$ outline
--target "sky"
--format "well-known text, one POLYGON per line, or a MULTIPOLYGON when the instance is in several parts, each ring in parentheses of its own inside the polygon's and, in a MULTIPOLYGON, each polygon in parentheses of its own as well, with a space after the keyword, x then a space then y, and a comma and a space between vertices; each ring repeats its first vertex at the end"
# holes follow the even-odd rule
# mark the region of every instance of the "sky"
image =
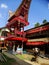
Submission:
MULTIPOLYGON (((35 23, 40 22, 38 23, 42 24, 42 22, 45 18, 49 23, 49 0, 32 0, 31 3, 29 11, 28 18, 29 25, 25 27, 25 30, 29 29, 34 27, 35 23)), ((19 6, 21 4, 22 0, 0 0, 0 28, 6 26, 6 25, 8 21, 9 14, 9 10, 14 11, 12 12, 16 11, 16 10, 19 6)))

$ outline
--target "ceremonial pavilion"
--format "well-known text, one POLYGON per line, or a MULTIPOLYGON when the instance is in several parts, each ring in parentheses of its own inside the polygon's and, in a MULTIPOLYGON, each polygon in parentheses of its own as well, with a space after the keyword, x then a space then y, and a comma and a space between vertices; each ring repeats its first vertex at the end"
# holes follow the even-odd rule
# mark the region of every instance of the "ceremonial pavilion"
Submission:
POLYGON ((47 24, 44 24, 40 26, 26 30, 25 33, 26 31, 26 38, 28 39, 28 43, 27 41, 25 48, 30 49, 35 48, 33 47, 38 47, 41 51, 45 51, 45 53, 49 53, 49 23, 45 23, 47 24))
POLYGON ((31 1, 32 0, 22 0, 22 2, 16 11, 13 13, 10 11, 9 12, 9 17, 7 25, 5 27, 9 30, 11 31, 9 33, 8 31, 6 37, 3 35, 5 38, 4 37, 4 42, 7 44, 5 45, 10 47, 10 48, 14 46, 12 45, 15 45, 15 49, 16 51, 17 47, 21 47, 20 48, 22 47, 23 49, 24 43, 27 43, 27 38, 25 38, 26 33, 24 31, 24 27, 28 25, 29 25, 28 18, 28 14, 31 1))
POLYGON ((31 0, 22 0, 22 2, 18 8, 14 13, 10 11, 9 12, 9 17, 7 25, 3 28, 0 29, 2 32, 1 33, 3 34, 0 34, 0 40, 1 38, 0 43, 0 47, 3 43, 4 44, 3 47, 9 47, 9 49, 12 49, 14 44, 15 46, 15 50, 17 50, 17 47, 23 48, 23 50, 31 49, 31 50, 35 47, 37 47, 41 50, 46 52, 44 53, 49 53, 48 50, 49 52, 49 23, 47 23, 37 27, 29 29, 25 31, 24 32, 24 27, 28 25, 29 25, 28 19, 28 15, 30 6, 31 0), (3 33, 3 31, 4 31, 4 32, 3 33))

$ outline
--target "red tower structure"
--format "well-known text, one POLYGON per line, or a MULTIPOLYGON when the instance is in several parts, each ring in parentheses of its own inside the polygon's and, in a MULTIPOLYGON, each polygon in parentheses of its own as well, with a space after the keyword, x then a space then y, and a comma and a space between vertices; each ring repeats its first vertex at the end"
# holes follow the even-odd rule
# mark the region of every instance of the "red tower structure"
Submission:
POLYGON ((22 43, 27 42, 27 38, 26 40, 25 35, 26 33, 24 31, 24 26, 27 26, 29 24, 28 21, 28 14, 31 1, 32 0, 23 0, 19 7, 14 13, 8 20, 8 25, 7 23, 6 27, 9 28, 12 33, 8 33, 8 38, 7 36, 6 40, 13 40, 18 41, 19 45, 20 43, 19 44, 20 40, 22 43))

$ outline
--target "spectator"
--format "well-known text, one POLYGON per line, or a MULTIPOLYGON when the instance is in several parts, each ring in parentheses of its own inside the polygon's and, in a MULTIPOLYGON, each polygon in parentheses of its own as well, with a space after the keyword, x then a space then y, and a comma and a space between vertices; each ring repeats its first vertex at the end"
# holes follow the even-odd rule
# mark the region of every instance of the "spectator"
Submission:
POLYGON ((2 48, 0 48, 0 53, 2 53, 2 48))

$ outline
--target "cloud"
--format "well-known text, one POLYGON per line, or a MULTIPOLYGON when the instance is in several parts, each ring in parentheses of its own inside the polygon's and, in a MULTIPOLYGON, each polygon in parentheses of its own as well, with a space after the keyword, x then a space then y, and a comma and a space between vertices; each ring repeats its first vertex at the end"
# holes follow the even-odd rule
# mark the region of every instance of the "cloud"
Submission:
POLYGON ((49 8, 49 2, 48 4, 48 10, 49 8))
POLYGON ((0 12, 0 18, 2 18, 2 14, 0 12))
POLYGON ((8 8, 8 6, 6 4, 2 3, 1 6, 1 8, 8 8))

